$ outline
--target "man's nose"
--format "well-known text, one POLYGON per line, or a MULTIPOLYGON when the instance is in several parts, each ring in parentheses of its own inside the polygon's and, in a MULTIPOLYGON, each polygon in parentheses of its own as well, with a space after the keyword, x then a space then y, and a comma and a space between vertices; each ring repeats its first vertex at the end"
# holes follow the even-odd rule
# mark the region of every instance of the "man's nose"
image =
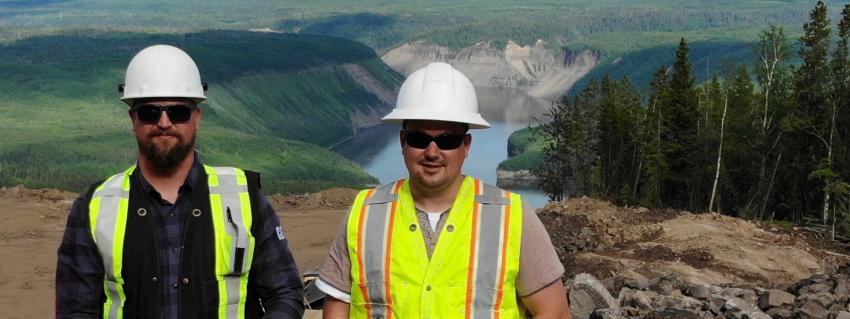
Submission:
POLYGON ((168 111, 163 110, 160 115, 159 119, 157 123, 158 126, 164 128, 170 127, 172 124, 168 115, 168 111))
POLYGON ((425 155, 430 157, 434 157, 439 156, 440 152, 440 150, 435 141, 431 141, 425 149, 425 155))

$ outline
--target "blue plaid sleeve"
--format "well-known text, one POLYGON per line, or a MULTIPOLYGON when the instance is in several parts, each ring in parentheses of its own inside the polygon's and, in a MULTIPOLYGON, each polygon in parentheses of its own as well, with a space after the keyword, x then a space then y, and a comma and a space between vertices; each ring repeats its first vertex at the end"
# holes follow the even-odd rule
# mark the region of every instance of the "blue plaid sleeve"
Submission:
POLYGON ((104 272, 100 256, 91 234, 88 219, 88 208, 89 196, 82 196, 75 201, 70 211, 64 235, 58 251, 56 278, 56 299, 55 308, 56 318, 100 318, 104 300, 103 285, 104 272))
POLYGON ((251 272, 252 283, 256 288, 266 312, 264 318, 301 318, 304 311, 302 285, 300 275, 288 246, 288 241, 280 221, 273 208, 263 195, 261 201, 262 210, 260 214, 262 217, 261 224, 257 227, 255 252, 251 272))

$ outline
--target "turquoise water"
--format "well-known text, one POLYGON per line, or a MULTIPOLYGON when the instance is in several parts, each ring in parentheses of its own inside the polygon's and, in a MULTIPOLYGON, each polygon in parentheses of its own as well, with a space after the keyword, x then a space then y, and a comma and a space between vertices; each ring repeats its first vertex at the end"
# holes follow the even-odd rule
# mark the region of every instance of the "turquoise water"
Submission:
MULTIPOLYGON (((507 140, 512 132, 536 123, 548 109, 550 102, 526 96, 522 91, 506 89, 477 89, 482 116, 490 122, 492 128, 481 130, 471 130, 472 138, 472 145, 469 157, 464 161, 463 174, 477 177, 490 184, 497 185, 496 170, 499 163, 507 158, 507 140)), ((379 179, 382 184, 407 177, 407 173, 401 154, 401 148, 398 137, 400 126, 388 125, 380 125, 360 132, 351 140, 332 149, 363 166, 367 172, 379 179)), ((536 208, 542 208, 549 200, 541 191, 534 189, 503 187, 522 194, 524 199, 536 208)))

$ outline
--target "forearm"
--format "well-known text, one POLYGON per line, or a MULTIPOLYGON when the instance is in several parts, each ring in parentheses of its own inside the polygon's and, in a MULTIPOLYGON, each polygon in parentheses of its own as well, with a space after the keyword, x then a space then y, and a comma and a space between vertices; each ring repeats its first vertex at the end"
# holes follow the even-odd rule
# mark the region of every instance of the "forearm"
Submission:
POLYGON ((567 301, 565 288, 559 279, 553 283, 529 296, 522 298, 522 302, 535 318, 546 319, 572 319, 571 312, 567 301))
POLYGON ((350 305, 344 301, 327 296, 324 303, 323 310, 323 319, 345 319, 349 318, 349 309, 350 305))

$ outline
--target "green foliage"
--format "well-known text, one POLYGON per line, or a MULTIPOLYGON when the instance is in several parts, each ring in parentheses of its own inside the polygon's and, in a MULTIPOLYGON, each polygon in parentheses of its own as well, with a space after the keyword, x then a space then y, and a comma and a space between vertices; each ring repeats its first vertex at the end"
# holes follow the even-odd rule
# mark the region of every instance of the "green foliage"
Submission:
POLYGON ((539 128, 535 127, 530 127, 513 132, 508 139, 508 154, 509 158, 499 164, 498 169, 510 171, 526 170, 543 165, 543 151, 545 144, 543 140, 537 136, 539 128))
POLYGON ((831 43, 831 32, 826 5, 820 0, 810 14, 810 21, 803 25, 804 35, 799 39, 802 46, 799 52, 802 62, 795 74, 795 82, 796 104, 791 115, 797 125, 791 128, 789 149, 790 163, 793 167, 794 181, 789 185, 801 198, 793 203, 796 208, 795 219, 799 219, 809 211, 813 211, 822 206, 822 200, 816 199, 822 195, 821 191, 823 180, 809 178, 811 172, 815 171, 823 159, 827 158, 831 142, 828 141, 831 128, 831 90, 831 74, 829 62, 829 55, 831 43))
POLYGON ((619 81, 613 81, 606 77, 601 82, 601 112, 599 120, 600 139, 598 149, 601 174, 600 178, 599 193, 618 202, 632 204, 636 202, 634 190, 636 181, 640 173, 639 162, 639 144, 638 135, 634 134, 639 128, 639 121, 643 116, 640 94, 634 88, 627 77, 619 81))
POLYGON ((558 201, 563 199, 568 195, 573 196, 592 195, 599 184, 599 167, 598 150, 600 137, 599 120, 601 112, 600 85, 593 80, 588 87, 574 98, 571 104, 566 96, 557 104, 552 105, 547 115, 551 118, 552 122, 539 126, 537 133, 545 140, 542 152, 543 160, 540 166, 532 168, 532 173, 543 178, 539 187, 548 195, 550 199, 558 201))
POLYGON ((704 160, 697 155, 698 145, 697 125, 699 117, 697 96, 694 77, 691 70, 691 64, 688 58, 688 47, 686 41, 682 39, 676 52, 676 59, 674 63, 667 93, 661 101, 664 106, 664 110, 661 115, 661 126, 667 129, 661 131, 660 137, 662 148, 663 160, 670 169, 662 178, 661 183, 664 190, 663 201, 674 207, 685 207, 693 209, 699 205, 699 200, 695 198, 699 181, 694 179, 699 177, 698 165, 704 160))
POLYGON ((848 41, 850 34, 850 4, 842 13, 837 39, 832 39, 825 5, 819 1, 810 15, 811 21, 805 24, 799 54, 802 62, 798 68, 790 68, 789 46, 782 27, 770 26, 759 34, 759 42, 754 47, 757 58, 752 69, 740 64, 724 68, 724 72, 699 86, 695 85, 686 42, 681 40, 672 69, 661 66, 653 73, 648 96, 640 108, 632 101, 641 100, 628 81, 616 82, 605 76, 600 84, 594 81, 576 95, 573 103, 565 103, 552 110, 552 123, 541 126, 544 164, 538 172, 544 179, 543 189, 555 198, 589 194, 627 203, 637 201, 646 206, 706 209, 709 199, 720 212, 748 218, 800 221, 804 216, 816 216, 840 235, 850 232, 850 189, 847 159, 849 117, 847 92, 850 81, 848 41), (636 154, 637 162, 628 159, 627 154, 636 154))
POLYGON ((0 135, 5 136, 0 143, 0 185, 24 183, 32 187, 55 187, 78 190, 131 164, 135 159, 136 149, 125 107, 118 99, 117 85, 122 82, 124 69, 132 56, 143 47, 156 43, 172 44, 184 48, 197 62, 205 81, 210 83, 209 100, 202 105, 204 116, 199 141, 204 161, 211 164, 240 166, 263 172, 265 190, 275 192, 300 192, 332 186, 361 186, 377 182, 355 164, 324 148, 353 134, 351 115, 389 108, 354 80, 344 65, 359 65, 390 90, 398 86, 401 78, 385 66, 370 48, 352 41, 318 36, 230 31, 212 31, 185 35, 118 33, 74 33, 30 38, 0 46, 0 72, 6 76, 0 79, 0 135))

